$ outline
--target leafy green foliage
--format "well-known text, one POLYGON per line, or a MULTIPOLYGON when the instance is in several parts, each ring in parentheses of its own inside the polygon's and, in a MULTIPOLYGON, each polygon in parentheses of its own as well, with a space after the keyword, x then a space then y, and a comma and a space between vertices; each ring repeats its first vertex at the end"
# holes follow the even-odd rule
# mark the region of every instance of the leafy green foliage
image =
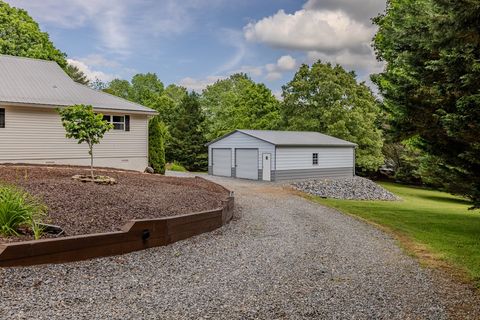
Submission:
MULTIPOLYGON (((422 141, 422 149, 429 154, 439 158, 456 173, 458 181, 464 180, 465 185, 470 186, 468 196, 473 202, 475 207, 480 207, 480 146, 478 136, 480 129, 480 47, 480 31, 477 27, 480 23, 480 7, 477 1, 429 0, 390 0, 388 4, 386 14, 378 17, 374 21, 379 27, 374 43, 378 58, 388 63, 384 72, 372 78, 378 85, 383 96, 386 109, 390 115, 392 125, 400 140, 413 135, 418 135, 422 141)), ((454 188, 449 191, 457 192, 454 188)))
POLYGON ((165 142, 167 138, 168 132, 166 125, 161 121, 159 116, 156 116, 149 120, 149 165, 153 168, 155 173, 165 174, 165 142))
POLYGON ((168 163, 166 166, 167 170, 181 172, 187 172, 188 170, 182 165, 176 161, 172 162, 174 163, 168 163))
POLYGON ((79 145, 80 144, 85 142, 88 146, 91 159, 91 173, 92 179, 94 179, 93 166, 93 146, 99 143, 107 131, 113 129, 113 125, 103 119, 103 114, 95 114, 91 105, 74 105, 69 107, 57 110, 60 115, 62 123, 66 131, 66 137, 76 139, 79 145))
POLYGON ((263 84, 258 84, 254 82, 244 74, 235 74, 226 79, 217 81, 215 84, 209 86, 203 91, 201 99, 201 104, 206 116, 206 136, 207 140, 211 140, 236 129, 277 129, 280 124, 279 102, 268 88, 263 84))
POLYGON ((63 68, 67 67, 66 55, 62 52, 55 48, 47 33, 41 31, 38 24, 31 18, 25 10, 10 7, 6 2, 0 0, 0 54, 27 57, 55 61, 63 68))
MULTIPOLYGON (((165 152, 166 160, 171 161, 177 160, 173 157, 178 155, 178 151, 173 149, 173 141, 179 141, 183 139, 183 132, 174 128, 177 125, 181 125, 188 120, 180 117, 190 117, 190 115, 180 111, 180 106, 182 102, 188 94, 185 88, 174 85, 169 85, 166 89, 156 75, 151 73, 145 74, 138 74, 133 77, 131 82, 124 80, 116 79, 109 83, 104 91, 123 98, 146 106, 158 111, 159 115, 157 116, 158 120, 164 124, 166 129, 173 130, 175 133, 169 133, 165 135, 164 146, 165 150, 159 153, 165 152)), ((196 158, 194 154, 180 155, 183 160, 189 157, 196 158)), ((164 169, 159 170, 164 172, 164 169)))
POLYGON ((29 228, 33 233, 36 240, 41 237, 42 229, 39 225, 40 221, 46 214, 46 207, 39 199, 20 189, 12 186, 0 185, 0 234, 4 236, 19 236, 18 229, 21 228, 29 228))
POLYGON ((379 104, 367 86, 363 83, 357 84, 354 72, 347 72, 339 65, 333 66, 329 63, 319 61, 310 66, 302 65, 295 75, 292 81, 283 86, 283 95, 284 100, 281 106, 281 110, 285 128, 289 130, 314 131, 327 134, 356 143, 358 147, 356 153, 356 165, 363 170, 375 170, 383 164, 383 156, 381 151, 383 142, 381 130, 377 128, 376 123, 380 113, 379 104))
POLYGON ((183 165, 190 171, 205 171, 208 165, 206 141, 204 133, 204 125, 205 119, 199 101, 199 97, 196 93, 192 92, 183 99, 178 107, 176 119, 171 124, 170 130, 171 138, 168 144, 170 159, 174 159, 183 165))
POLYGON ((71 64, 67 64, 65 71, 70 77, 73 80, 78 83, 85 85, 89 85, 91 83, 90 82, 85 74, 77 67, 71 64))

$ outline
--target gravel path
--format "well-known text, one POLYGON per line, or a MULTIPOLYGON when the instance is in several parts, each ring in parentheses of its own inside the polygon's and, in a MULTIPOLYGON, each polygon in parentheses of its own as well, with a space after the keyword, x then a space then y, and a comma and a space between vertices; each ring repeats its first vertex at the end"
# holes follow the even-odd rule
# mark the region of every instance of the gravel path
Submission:
MULTIPOLYGON (((216 179, 236 192, 236 218, 228 225, 218 230, 164 247, 151 249, 121 256, 69 264, 20 268, 0 269, 0 319, 446 319, 448 310, 461 303, 473 320, 480 312, 469 309, 468 301, 473 296, 467 289, 448 280, 439 279, 434 272, 421 268, 416 261, 402 253, 393 240, 378 230, 357 220, 290 194, 277 185, 247 182, 227 179, 216 179)), ((465 312, 460 318, 468 318, 465 312)))

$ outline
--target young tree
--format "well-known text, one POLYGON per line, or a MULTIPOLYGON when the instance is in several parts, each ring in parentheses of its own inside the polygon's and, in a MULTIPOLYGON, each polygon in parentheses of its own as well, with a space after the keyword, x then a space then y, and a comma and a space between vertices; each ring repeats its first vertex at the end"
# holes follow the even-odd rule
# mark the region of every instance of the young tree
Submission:
POLYGON ((478 133, 480 132, 480 72, 480 7, 478 1, 430 0, 389 0, 386 13, 373 20, 380 28, 373 41, 377 57, 387 63, 385 71, 371 78, 379 87, 387 110, 390 114, 391 122, 399 140, 418 135, 420 139, 419 147, 428 154, 442 161, 434 161, 441 164, 446 171, 444 182, 449 191, 465 195, 470 198, 476 208, 480 208, 480 153, 478 133), (452 179, 462 181, 463 187, 450 183, 452 179))
POLYGON ((155 173, 165 174, 165 142, 167 138, 168 134, 168 130, 165 124, 160 120, 159 116, 154 116, 149 122, 149 165, 153 168, 155 173))
POLYGON ((367 171, 372 170, 377 170, 383 163, 382 147, 383 143, 382 132, 377 127, 376 123, 380 113, 379 104, 368 87, 363 83, 357 83, 354 73, 345 71, 340 65, 333 66, 329 63, 319 61, 310 66, 302 65, 295 75, 292 81, 282 87, 283 91, 282 95, 284 99, 281 108, 284 123, 284 127, 288 130, 300 130, 320 132, 353 142, 358 144, 356 155, 356 163, 358 167, 367 171))
POLYGON ((235 129, 277 129, 280 123, 279 102, 268 88, 263 84, 258 84, 254 82, 245 74, 235 74, 226 79, 217 81, 215 84, 209 86, 203 91, 201 99, 201 104, 206 116, 206 136, 209 141, 235 129))
POLYGON ((66 137, 78 140, 78 145, 84 142, 88 145, 90 158, 91 175, 92 181, 96 178, 94 176, 93 165, 94 158, 93 151, 93 146, 99 143, 105 133, 113 128, 113 125, 104 120, 102 114, 95 114, 91 105, 74 105, 69 107, 57 110, 61 117, 62 124, 66 131, 66 137))

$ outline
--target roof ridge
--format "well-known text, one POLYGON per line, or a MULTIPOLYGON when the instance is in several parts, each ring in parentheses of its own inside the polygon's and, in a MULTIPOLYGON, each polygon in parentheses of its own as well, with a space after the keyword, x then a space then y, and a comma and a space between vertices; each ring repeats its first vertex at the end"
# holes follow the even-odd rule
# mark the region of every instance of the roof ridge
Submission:
POLYGON ((57 65, 59 64, 56 61, 52 60, 43 59, 39 58, 34 58, 21 56, 17 56, 5 54, 0 54, 0 57, 5 58, 22 59, 34 61, 50 63, 53 63, 57 65))

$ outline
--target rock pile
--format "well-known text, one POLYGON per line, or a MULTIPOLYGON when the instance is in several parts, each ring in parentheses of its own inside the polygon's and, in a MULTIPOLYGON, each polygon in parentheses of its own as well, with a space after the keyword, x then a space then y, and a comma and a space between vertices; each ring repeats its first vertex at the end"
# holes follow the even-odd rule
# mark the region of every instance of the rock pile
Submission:
POLYGON ((380 200, 391 201, 402 200, 398 197, 374 182, 368 179, 360 177, 352 177, 350 178, 318 179, 298 182, 291 184, 295 189, 314 195, 327 198, 355 200, 380 200))

